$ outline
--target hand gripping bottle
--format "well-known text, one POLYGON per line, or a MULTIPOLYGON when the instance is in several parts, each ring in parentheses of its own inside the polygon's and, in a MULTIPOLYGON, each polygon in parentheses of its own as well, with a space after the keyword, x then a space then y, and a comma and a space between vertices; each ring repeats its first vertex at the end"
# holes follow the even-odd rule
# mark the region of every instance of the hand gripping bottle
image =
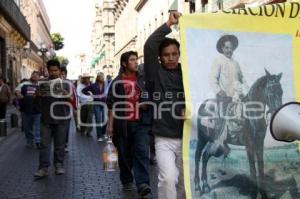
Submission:
POLYGON ((103 158, 103 167, 104 171, 116 171, 118 167, 118 154, 116 149, 113 144, 111 139, 108 139, 108 140, 103 150, 102 156, 103 158))

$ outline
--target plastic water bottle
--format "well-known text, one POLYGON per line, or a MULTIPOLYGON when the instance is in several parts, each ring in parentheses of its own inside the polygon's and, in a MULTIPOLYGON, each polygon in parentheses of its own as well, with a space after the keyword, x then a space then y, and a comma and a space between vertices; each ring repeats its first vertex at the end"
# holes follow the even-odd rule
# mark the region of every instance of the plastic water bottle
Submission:
POLYGON ((118 167, 118 155, 117 150, 114 146, 111 139, 108 139, 108 140, 103 150, 102 156, 103 158, 103 167, 104 171, 116 171, 118 167))

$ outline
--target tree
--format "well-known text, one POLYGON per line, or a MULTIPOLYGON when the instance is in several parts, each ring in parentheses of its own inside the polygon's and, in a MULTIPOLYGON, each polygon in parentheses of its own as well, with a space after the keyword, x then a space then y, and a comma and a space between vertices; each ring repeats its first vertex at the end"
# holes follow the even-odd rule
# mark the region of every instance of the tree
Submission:
POLYGON ((68 58, 67 58, 63 56, 57 56, 54 58, 58 59, 61 64, 62 67, 66 67, 69 63, 69 62, 68 58))
POLYGON ((59 50, 63 48, 64 46, 64 39, 61 35, 60 33, 52 33, 51 35, 51 39, 54 45, 54 49, 57 50, 59 50))

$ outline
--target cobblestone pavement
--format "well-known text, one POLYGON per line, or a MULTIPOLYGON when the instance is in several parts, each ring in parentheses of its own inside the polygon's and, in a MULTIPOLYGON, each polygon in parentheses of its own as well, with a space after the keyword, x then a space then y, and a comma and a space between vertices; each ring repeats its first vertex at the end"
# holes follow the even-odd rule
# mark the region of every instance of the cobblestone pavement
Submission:
MULTIPOLYGON (((93 138, 82 136, 71 129, 69 148, 69 152, 66 156, 65 160, 66 174, 62 176, 55 176, 53 166, 49 170, 49 177, 38 181, 34 181, 33 174, 36 170, 38 165, 38 149, 25 149, 25 141, 24 134, 19 131, 9 136, 0 143, 0 199, 51 199, 66 199, 70 198, 75 199, 133 199, 137 198, 136 190, 130 193, 122 191, 118 172, 104 172, 102 169, 101 154, 104 144, 97 142, 94 133, 93 138)), ((151 166, 151 184, 153 191, 153 198, 157 198, 157 173, 156 168, 151 166)))

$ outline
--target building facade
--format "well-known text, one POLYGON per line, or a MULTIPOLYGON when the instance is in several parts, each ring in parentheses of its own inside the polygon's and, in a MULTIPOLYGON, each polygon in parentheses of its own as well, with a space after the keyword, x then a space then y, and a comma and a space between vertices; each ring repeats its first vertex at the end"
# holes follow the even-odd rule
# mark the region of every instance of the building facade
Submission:
MULTIPOLYGON (((169 16, 169 10, 177 10, 183 13, 191 13, 195 11, 195 5, 194 1, 178 0, 167 0, 163 1, 159 0, 117 0, 115 4, 115 8, 114 12, 115 18, 115 34, 117 35, 115 45, 115 62, 118 64, 115 66, 119 67, 121 65, 118 62, 122 53, 129 50, 134 50, 138 52, 139 56, 139 62, 143 64, 143 47, 146 40, 152 33, 155 30, 164 23, 166 22, 169 16)), ((170 37, 179 39, 179 35, 178 28, 175 28, 169 36, 170 37)))
MULTIPOLYGON (((96 19, 94 25, 93 37, 92 41, 94 48, 94 58, 93 65, 95 65, 97 69, 96 71, 104 71, 104 66, 108 65, 105 63, 106 53, 110 52, 109 59, 112 59, 111 64, 114 72, 109 74, 117 74, 120 67, 120 58, 121 54, 129 50, 137 51, 139 55, 139 63, 143 63, 143 47, 146 40, 157 28, 167 21, 169 15, 169 11, 176 10, 184 14, 196 12, 215 12, 219 10, 272 3, 284 2, 286 0, 163 0, 115 0, 113 4, 111 3, 114 1, 110 1, 110 11, 113 11, 113 15, 105 14, 100 4, 96 9, 96 19), (111 22, 113 19, 114 25, 114 29, 115 39, 105 38, 104 20, 111 22), (109 46, 112 48, 104 48, 109 46)), ((179 34, 178 27, 175 26, 169 37, 179 39, 179 34)))
POLYGON ((135 11, 136 0, 116 0, 114 5, 115 9, 114 8, 115 26, 115 32, 116 36, 115 43, 115 51, 114 58, 115 66, 115 70, 119 71, 120 65, 120 60, 121 54, 127 51, 132 50, 137 50, 137 40, 138 42, 137 33, 137 20, 138 14, 136 10, 135 11))
POLYGON ((91 69, 92 67, 91 73, 104 72, 105 75, 110 75, 115 76, 116 74, 114 58, 115 40, 115 28, 113 11, 114 7, 114 0, 104 0, 95 5, 95 17, 93 25, 92 36, 91 42, 93 47, 92 56, 93 58, 91 64, 91 69))
POLYGON ((31 37, 30 32, 30 27, 21 11, 19 7, 19 1, 1 0, 0 3, 0 74, 6 78, 11 87, 15 87, 17 83, 21 78, 21 74, 20 70, 21 66, 23 50, 30 41, 31 37))
POLYGON ((45 63, 50 57, 54 55, 53 45, 51 39, 50 29, 51 27, 49 18, 43 2, 42 0, 19 0, 20 6, 21 11, 24 15, 31 28, 31 40, 28 46, 30 49, 30 53, 27 51, 22 60, 22 78, 29 78, 31 73, 34 71, 40 71, 43 75, 45 72, 45 63))

